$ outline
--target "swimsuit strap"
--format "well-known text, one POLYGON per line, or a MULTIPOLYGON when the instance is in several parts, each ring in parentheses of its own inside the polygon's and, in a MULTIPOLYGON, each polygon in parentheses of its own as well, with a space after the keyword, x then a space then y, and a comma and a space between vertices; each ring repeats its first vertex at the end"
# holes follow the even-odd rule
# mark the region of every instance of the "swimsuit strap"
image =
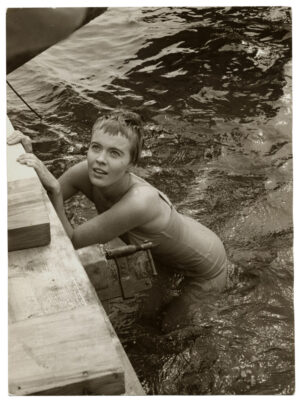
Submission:
MULTIPOLYGON (((173 207, 173 205, 167 195, 162 192, 156 188, 155 189, 158 193, 160 198, 166 202, 172 209, 173 207)), ((131 172, 129 173, 140 181, 140 183, 134 183, 136 184, 145 185, 153 187, 152 185, 142 178, 138 176, 131 172)))
POLYGON ((165 201, 172 209, 173 207, 173 205, 167 195, 160 191, 161 190, 156 189, 161 199, 165 201))

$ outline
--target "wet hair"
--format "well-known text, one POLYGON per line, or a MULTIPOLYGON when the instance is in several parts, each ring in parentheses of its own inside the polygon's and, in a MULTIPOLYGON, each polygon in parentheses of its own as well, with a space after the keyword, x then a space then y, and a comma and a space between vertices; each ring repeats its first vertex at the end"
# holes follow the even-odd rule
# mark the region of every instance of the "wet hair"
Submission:
POLYGON ((121 109, 118 109, 98 118, 95 122, 92 128, 92 136, 98 130, 103 129, 107 133, 111 135, 115 136, 119 134, 125 137, 131 141, 131 146, 130 151, 131 161, 135 166, 138 162, 140 157, 143 144, 143 123, 141 117, 137 113, 121 109))

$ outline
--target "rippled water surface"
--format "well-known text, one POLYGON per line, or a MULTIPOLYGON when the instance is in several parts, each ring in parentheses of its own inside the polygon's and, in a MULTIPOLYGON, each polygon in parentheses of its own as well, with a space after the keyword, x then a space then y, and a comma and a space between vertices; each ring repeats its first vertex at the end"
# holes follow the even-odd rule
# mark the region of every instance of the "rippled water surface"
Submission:
MULTIPOLYGON (((142 114, 146 122, 146 146, 141 163, 136 172, 167 193, 180 211, 195 218, 215 231, 223 239, 230 258, 236 266, 231 278, 231 288, 224 294, 210 294, 206 296, 193 328, 162 334, 156 326, 139 317, 138 300, 112 302, 109 312, 118 334, 145 389, 148 394, 289 394, 294 392, 293 263, 291 104, 291 22, 289 9, 282 7, 225 7, 221 8, 112 8, 68 38, 9 75, 9 81, 44 118, 41 123, 8 89, 8 114, 14 125, 35 140, 35 150, 57 177, 69 166, 85 157, 91 126, 99 113, 118 106, 134 108, 142 114)), ((80 195, 67 206, 72 223, 81 223, 96 212, 80 195)))

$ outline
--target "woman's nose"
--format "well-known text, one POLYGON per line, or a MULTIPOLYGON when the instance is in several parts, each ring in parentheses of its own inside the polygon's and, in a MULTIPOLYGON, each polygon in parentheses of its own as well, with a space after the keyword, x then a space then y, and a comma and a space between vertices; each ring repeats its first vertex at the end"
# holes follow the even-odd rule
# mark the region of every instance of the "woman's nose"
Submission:
POLYGON ((100 151, 98 155, 97 156, 96 161, 100 163, 106 163, 106 158, 105 151, 100 151))

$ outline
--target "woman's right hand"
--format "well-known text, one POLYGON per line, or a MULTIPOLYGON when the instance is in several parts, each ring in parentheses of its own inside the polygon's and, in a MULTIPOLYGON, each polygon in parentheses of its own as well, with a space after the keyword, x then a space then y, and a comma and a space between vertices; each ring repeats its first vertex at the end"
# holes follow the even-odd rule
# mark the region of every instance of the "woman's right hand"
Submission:
POLYGON ((9 145, 13 145, 18 143, 22 143, 26 152, 28 153, 32 153, 32 142, 30 138, 21 132, 17 130, 15 130, 12 134, 8 136, 7 140, 7 144, 9 145))
POLYGON ((61 190, 60 191, 60 186, 59 182, 51 173, 40 159, 39 159, 33 154, 24 153, 19 156, 16 160, 21 164, 26 165, 34 168, 36 172, 39 177, 42 184, 49 194, 55 195, 59 195, 61 190))

